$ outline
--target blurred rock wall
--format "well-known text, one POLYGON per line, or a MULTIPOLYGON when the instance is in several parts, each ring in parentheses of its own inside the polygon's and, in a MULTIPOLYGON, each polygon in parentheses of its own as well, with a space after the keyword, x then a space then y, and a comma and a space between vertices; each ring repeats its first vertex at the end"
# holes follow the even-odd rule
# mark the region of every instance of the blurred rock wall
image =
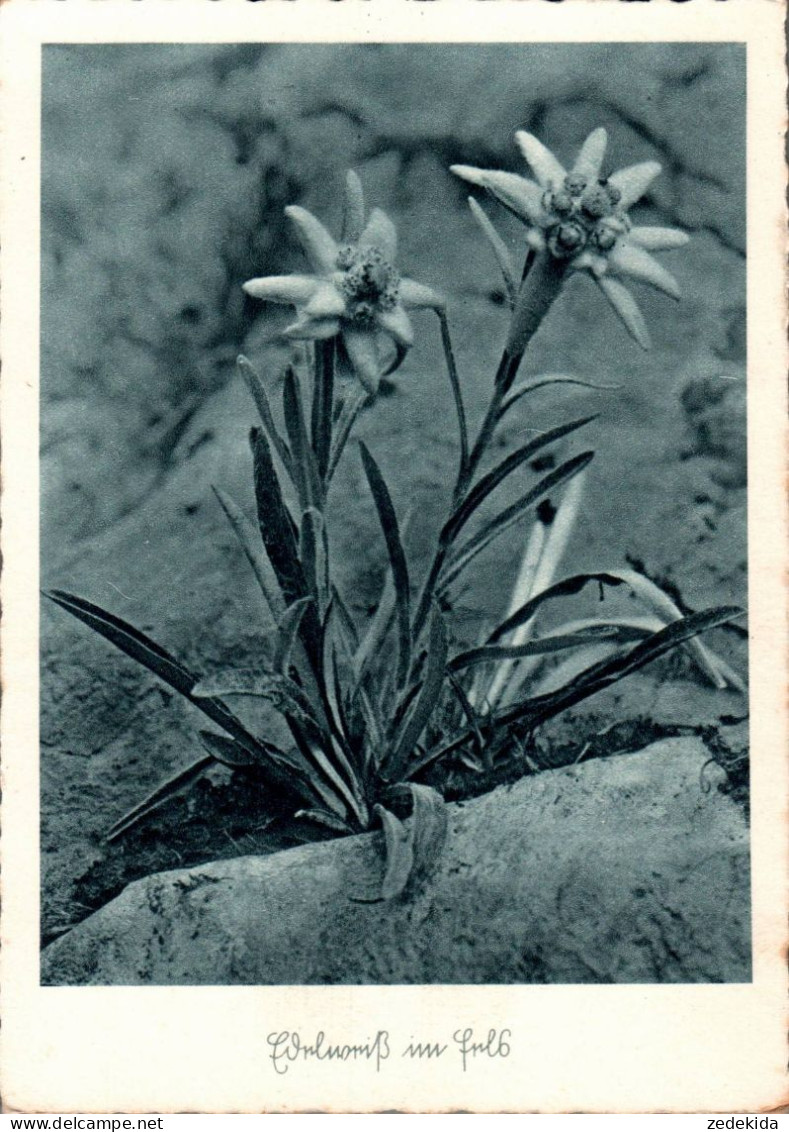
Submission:
MULTIPOLYGON (((297 199, 336 219, 336 188, 346 167, 371 167, 385 195, 376 202, 405 216, 414 209, 414 193, 440 201, 442 209, 465 209, 465 189, 445 172, 451 161, 521 169, 512 134, 527 127, 568 158, 592 126, 607 125, 615 167, 656 156, 665 169, 646 202, 665 222, 712 234, 726 249, 744 249, 744 52, 735 45, 438 45, 50 46, 44 48, 42 222, 42 490, 44 553, 54 555, 74 541, 98 532, 145 498, 185 454, 181 441, 202 401, 232 375, 232 361, 263 309, 245 302, 239 284, 252 274, 273 273, 293 258, 292 238, 282 219, 282 206, 297 199)), ((410 272, 451 292, 469 287, 471 265, 465 248, 426 249, 425 233, 404 233, 410 272)), ((743 337, 743 310, 734 305, 719 332, 722 342, 743 337)))

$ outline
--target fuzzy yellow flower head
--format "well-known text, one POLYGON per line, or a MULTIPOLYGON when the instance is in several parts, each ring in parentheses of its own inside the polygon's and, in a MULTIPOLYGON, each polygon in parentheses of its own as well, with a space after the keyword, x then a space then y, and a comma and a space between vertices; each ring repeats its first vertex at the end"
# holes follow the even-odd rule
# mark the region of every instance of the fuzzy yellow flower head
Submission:
POLYGON ((606 131, 598 127, 585 141, 569 172, 537 138, 522 130, 516 134, 516 142, 534 174, 534 181, 510 172, 478 169, 462 165, 451 166, 453 173, 470 183, 484 188, 527 225, 527 242, 531 248, 566 263, 568 270, 589 270, 635 340, 646 349, 650 343, 643 317, 633 297, 618 279, 627 278, 646 283, 677 299, 680 291, 675 278, 649 253, 683 246, 690 238, 683 231, 660 227, 632 226, 627 210, 641 198, 662 167, 652 160, 625 168, 607 177, 600 177, 607 141, 606 131))
POLYGON ((382 376, 396 369, 415 340, 407 309, 426 308, 443 309, 443 301, 432 289, 399 275, 395 267, 397 236, 390 218, 379 209, 373 209, 365 225, 362 186, 355 173, 349 172, 346 183, 343 241, 339 245, 315 215, 297 205, 284 209, 295 227, 313 274, 254 278, 244 284, 244 290, 252 297, 295 306, 298 318, 284 333, 292 339, 320 340, 339 337, 356 375, 367 390, 374 393, 382 376), (394 359, 387 361, 383 352, 387 337, 395 346, 394 359))

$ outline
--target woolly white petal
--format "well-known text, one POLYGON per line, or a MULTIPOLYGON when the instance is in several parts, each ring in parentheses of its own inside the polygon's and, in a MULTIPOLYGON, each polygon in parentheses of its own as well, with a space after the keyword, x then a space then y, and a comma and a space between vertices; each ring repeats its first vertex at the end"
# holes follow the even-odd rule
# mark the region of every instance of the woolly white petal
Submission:
POLYGON ((676 299, 680 298, 680 288, 675 278, 648 252, 624 241, 619 241, 608 256, 609 266, 617 273, 648 284, 676 299))
POLYGON ((283 332, 286 337, 296 340, 324 340, 336 336, 340 331, 340 320, 335 318, 302 318, 288 327, 283 332))
POLYGON ((570 262, 570 270, 589 270, 596 278, 601 276, 606 272, 608 264, 604 255, 587 250, 577 256, 570 262))
POLYGON ((364 225, 364 197, 361 182, 355 171, 349 170, 346 177, 344 200, 343 227, 343 240, 348 243, 356 243, 360 238, 364 225))
POLYGON ((353 329, 345 325, 342 331, 342 337, 349 358, 356 374, 364 388, 369 392, 373 394, 377 392, 382 370, 376 339, 375 331, 371 329, 361 330, 353 329))
POLYGON ((486 182, 485 180, 490 171, 479 169, 475 167, 459 164, 454 164, 449 167, 449 171, 469 183, 484 187, 486 182))
POLYGON ((542 205, 543 189, 536 183, 516 174, 504 171, 490 170, 482 170, 467 166, 456 165, 451 167, 450 171, 468 182, 485 188, 506 207, 524 221, 531 224, 538 223, 544 216, 542 205))
POLYGON ((408 278, 401 278, 399 286, 399 297, 401 302, 406 308, 413 309, 432 308, 438 310, 444 309, 445 301, 441 295, 426 286, 408 278))
POLYGON ((335 318, 341 316, 345 311, 345 300, 332 283, 326 282, 320 282, 313 295, 304 308, 302 313, 311 318, 335 318))
POLYGON ((552 186, 558 189, 562 184, 566 175, 566 171, 553 154, 533 135, 524 131, 518 131, 515 136, 517 144, 540 185, 545 188, 552 186))
POLYGON ((690 237, 687 233, 677 229, 664 227, 636 226, 628 234, 628 242, 648 251, 657 251, 675 249, 683 246, 689 242, 690 237))
POLYGON ((546 245, 544 238, 540 229, 535 227, 527 230, 526 241, 527 245, 537 252, 541 252, 545 249, 546 245))
POLYGON ((399 304, 392 311, 377 312, 375 319, 378 326, 388 334, 401 346, 407 349, 413 345, 414 335, 412 324, 404 308, 399 304))
POLYGON ((287 206, 284 211, 296 228, 305 254, 313 269, 323 275, 331 273, 336 267, 338 248, 333 238, 320 221, 307 210, 299 206, 287 206))
POLYGON ((313 276, 291 275, 254 278, 243 284, 243 290, 252 297, 263 300, 299 306, 303 305, 310 300, 320 285, 320 281, 313 276))
POLYGON ((583 144, 572 169, 573 174, 584 178, 589 182, 598 180, 608 140, 606 130, 601 127, 592 131, 583 144))
POLYGON ((359 240, 359 246, 367 248, 377 248, 390 264, 394 263, 397 252, 397 237, 394 225, 387 215, 381 210, 376 208, 372 212, 369 220, 359 240))
POLYGON ((648 187, 661 170, 660 164, 654 161, 649 161, 625 168, 615 173, 608 179, 608 183, 618 189, 622 195, 618 206, 623 212, 640 199, 648 187))
POLYGON ((624 285, 608 276, 597 279, 597 283, 632 337, 645 350, 650 349, 651 342, 644 318, 634 298, 624 285))

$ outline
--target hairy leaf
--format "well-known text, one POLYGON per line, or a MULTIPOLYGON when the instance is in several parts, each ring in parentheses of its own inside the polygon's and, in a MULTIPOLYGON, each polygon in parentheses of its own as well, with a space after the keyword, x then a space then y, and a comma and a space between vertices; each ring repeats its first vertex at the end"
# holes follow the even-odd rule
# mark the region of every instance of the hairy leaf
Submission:
POLYGON ((385 870, 381 888, 381 897, 384 901, 393 899, 401 895, 410 877, 414 862, 413 843, 408 830, 396 816, 380 804, 375 804, 374 811, 381 821, 384 833, 385 849, 385 870))
POLYGON ((734 606, 724 606, 688 616, 673 622, 637 645, 626 654, 604 660, 581 673, 564 688, 551 693, 525 700, 496 714, 494 718, 496 725, 506 725, 525 718, 536 725, 645 666, 700 633, 743 615, 742 609, 734 606))
POLYGON ((503 277, 508 302, 510 307, 514 306, 518 287, 515 269, 508 248, 483 209, 473 197, 469 197, 468 202, 473 216, 489 243, 491 247, 503 277))
POLYGON ((455 510, 442 530, 440 538, 442 544, 448 545, 489 495, 510 474, 544 448, 582 427, 596 418, 592 415, 548 430, 514 452, 481 478, 455 510))
POLYGON ((59 590, 54 590, 45 595, 151 672, 192 703, 240 743, 248 751, 268 758, 273 770, 277 759, 282 753, 279 749, 252 736, 232 712, 219 699, 197 697, 192 693, 199 679, 156 643, 128 623, 86 600, 59 590))
POLYGON ((412 812, 409 831, 412 844, 413 862, 411 876, 415 878, 425 878, 435 871, 441 857, 448 833, 448 812, 443 797, 434 789, 428 786, 409 782, 403 785, 403 790, 410 794, 412 802, 412 812))
POLYGON ((509 410, 524 397, 543 388, 555 385, 568 385, 579 386, 598 391, 614 391, 622 388, 622 385, 595 383, 566 375, 557 374, 543 377, 537 380, 527 382, 515 389, 503 402, 498 413, 498 420, 502 419, 509 410))
POLYGON ((261 429, 253 429, 250 435, 254 465, 254 480, 258 519, 262 539, 287 605, 306 596, 306 584, 298 557, 296 540, 293 523, 284 501, 274 467, 268 443, 261 429))
POLYGON ((202 775, 215 761, 214 755, 205 755, 196 760, 186 768, 165 781, 141 802, 115 823, 106 834, 106 841, 115 840, 161 806, 198 780, 202 775))
POLYGON ((218 488, 212 487, 226 517, 232 528, 253 571, 273 618, 278 621, 284 610, 284 603, 282 595, 277 586, 276 579, 269 561, 259 544, 258 533, 232 498, 218 488))
POLYGON ((280 712, 302 725, 310 726, 320 733, 326 730, 320 706, 316 709, 300 686, 288 677, 277 672, 264 673, 252 671, 231 671, 202 680, 194 687, 193 694, 198 697, 231 696, 243 696, 263 699, 280 712))
POLYGON ((579 573, 558 581, 525 602, 499 625, 488 637, 487 644, 494 644, 510 632, 531 619, 536 611, 545 603, 556 598, 575 595, 592 582, 602 586, 620 587, 624 581, 613 572, 579 573))
POLYGON ((483 646, 469 650, 459 655, 452 660, 449 667, 452 672, 458 672, 473 665, 521 659, 528 656, 543 655, 583 645, 609 640, 617 641, 621 639, 621 631, 617 626, 608 624, 590 625, 586 628, 571 632, 550 634, 519 645, 507 646, 483 646))
POLYGON ((398 683, 401 687, 407 678, 411 662, 410 582, 406 558, 402 543, 396 514, 388 489, 378 466, 364 443, 359 442, 363 464, 386 543, 395 588, 398 629, 398 683))
POLYGON ((355 383, 344 401, 337 421, 326 476, 326 483, 331 482, 356 420, 361 412, 371 400, 370 394, 355 383))
POLYGON ((441 614, 435 609, 431 621, 426 670, 420 693, 412 710, 405 721, 397 740, 393 754, 383 768, 388 780, 395 782, 405 773, 409 757, 438 705, 445 675, 448 647, 447 635, 441 614))
POLYGON ((485 549, 494 539, 522 518, 525 513, 550 492, 583 470, 593 458, 594 452, 587 451, 567 461, 544 477, 518 500, 487 523, 456 552, 445 574, 441 576, 439 586, 441 593, 447 588, 481 551, 485 549))
POLYGON ((311 507, 306 510, 302 516, 300 544, 300 558, 308 587, 314 598, 319 617, 323 617, 329 598, 329 582, 328 549, 324 518, 320 511, 311 507))
POLYGON ((449 331, 447 316, 443 309, 437 309, 436 313, 440 322, 442 342, 457 417, 460 449, 460 477, 465 476, 469 458, 467 421, 459 378, 449 331))
POLYGON ((307 596, 293 602, 286 610, 282 617, 278 626, 277 638, 273 661, 273 669, 283 675, 287 675, 290 667, 292 653, 302 621, 309 607, 313 605, 312 597, 307 596))
POLYGON ((299 497, 299 501, 302 513, 311 507, 320 506, 322 502, 323 490, 314 454, 307 432, 299 382, 293 367, 288 367, 283 384, 283 410, 293 458, 293 473, 299 497))
POLYGON ((334 339, 315 342, 315 381, 313 393, 311 417, 311 434, 318 475, 325 481, 329 463, 332 435, 332 418, 334 395, 335 349, 334 339))
POLYGON ((275 424, 270 405, 263 381, 246 357, 240 355, 237 360, 237 364, 257 408, 264 428, 291 479, 293 475, 292 457, 287 445, 279 433, 275 424))

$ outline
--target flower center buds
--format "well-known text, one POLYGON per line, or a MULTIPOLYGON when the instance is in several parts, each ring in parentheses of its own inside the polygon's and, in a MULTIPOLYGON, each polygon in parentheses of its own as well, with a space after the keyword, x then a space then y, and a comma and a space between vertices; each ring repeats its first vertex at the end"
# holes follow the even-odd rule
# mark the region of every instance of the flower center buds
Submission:
POLYGON ((583 193, 587 185, 587 179, 577 174, 570 173, 565 177, 564 186, 567 193, 574 197, 578 197, 583 193))
POLYGON ((373 247, 362 248, 346 245, 338 252, 337 265, 344 273, 340 287, 346 301, 347 317, 357 322, 370 322, 378 311, 389 311, 397 304, 399 289, 399 275, 378 249, 373 247))
POLYGON ((576 222, 567 222, 556 225, 547 232, 548 247, 552 255, 558 258, 568 258, 579 253, 586 244, 587 234, 583 226, 576 222))
POLYGON ((552 211, 561 216, 566 216, 572 214, 574 207, 574 202, 572 197, 567 191, 563 190, 552 194, 552 211))
POLYGON ((599 184, 589 188, 583 195, 581 199, 581 207, 586 216, 596 220, 609 215, 612 211, 612 203, 606 187, 599 184))
POLYGON ((616 242, 617 236, 616 232, 606 225, 599 225, 595 230, 593 238, 595 244, 600 251, 607 251, 611 250, 616 242))

